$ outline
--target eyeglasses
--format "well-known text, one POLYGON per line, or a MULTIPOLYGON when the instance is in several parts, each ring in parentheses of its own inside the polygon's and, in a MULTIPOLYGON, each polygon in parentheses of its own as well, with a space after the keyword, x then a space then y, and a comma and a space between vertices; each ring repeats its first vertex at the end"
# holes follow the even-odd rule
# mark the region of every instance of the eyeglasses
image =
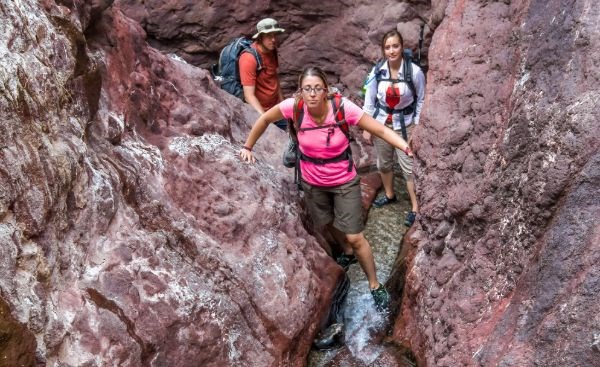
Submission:
POLYGON ((325 92, 325 88, 318 86, 314 87, 306 86, 301 88, 302 92, 306 94, 310 94, 313 92, 317 93, 315 94, 321 94, 324 90, 325 92))

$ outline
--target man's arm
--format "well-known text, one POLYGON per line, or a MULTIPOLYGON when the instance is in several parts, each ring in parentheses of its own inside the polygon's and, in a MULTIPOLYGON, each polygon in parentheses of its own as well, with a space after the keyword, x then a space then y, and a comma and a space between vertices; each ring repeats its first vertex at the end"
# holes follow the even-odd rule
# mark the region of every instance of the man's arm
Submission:
POLYGON ((243 86, 244 100, 254 108, 258 113, 262 115, 264 112, 264 110, 255 95, 255 86, 253 85, 251 86, 243 86))
POLYGON ((249 104, 261 115, 265 112, 262 106, 255 95, 255 86, 257 74, 256 70, 257 64, 255 57, 249 52, 245 52, 240 56, 239 63, 239 69, 240 77, 243 88, 244 101, 249 104))

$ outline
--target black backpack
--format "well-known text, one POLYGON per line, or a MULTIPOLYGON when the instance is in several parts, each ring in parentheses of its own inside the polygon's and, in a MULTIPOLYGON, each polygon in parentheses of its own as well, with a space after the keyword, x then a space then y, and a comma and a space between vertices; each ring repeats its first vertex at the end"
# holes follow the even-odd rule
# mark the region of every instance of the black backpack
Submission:
POLYGON ((214 64, 211 69, 213 78, 220 86, 223 89, 229 93, 243 100, 244 99, 243 88, 240 79, 240 75, 238 63, 240 57, 243 52, 249 52, 254 56, 257 62, 257 75, 262 69, 262 59, 256 49, 250 47, 253 41, 244 37, 238 37, 229 42, 220 53, 218 64, 214 64))
POLYGON ((394 109, 384 105, 385 106, 380 105, 379 100, 375 100, 375 111, 372 118, 376 118, 380 109, 384 110, 387 114, 393 114, 400 113, 401 130, 403 139, 407 141, 406 127, 404 123, 404 115, 408 115, 414 113, 417 101, 417 94, 412 77, 413 53, 411 49, 403 49, 403 79, 393 79, 389 77, 385 78, 381 75, 381 69, 386 61, 385 59, 379 60, 374 67, 374 75, 378 86, 380 81, 390 81, 394 83, 405 82, 411 90, 413 97, 413 102, 408 106, 402 109, 394 109))

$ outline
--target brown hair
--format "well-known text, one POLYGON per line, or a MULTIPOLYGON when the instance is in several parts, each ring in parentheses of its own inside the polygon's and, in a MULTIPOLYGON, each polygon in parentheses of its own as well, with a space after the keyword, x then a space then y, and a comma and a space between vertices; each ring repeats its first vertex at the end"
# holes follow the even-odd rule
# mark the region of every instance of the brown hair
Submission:
POLYGON ((383 35, 381 43, 382 56, 385 58, 385 43, 389 37, 390 38, 396 36, 398 37, 400 42, 401 48, 403 48, 404 44, 402 34, 401 36, 400 32, 395 29, 387 32, 383 35))
POLYGON ((325 73, 318 67, 310 66, 304 68, 298 80, 298 89, 300 89, 302 85, 303 80, 307 77, 310 76, 314 76, 319 77, 322 81, 326 90, 328 90, 328 86, 327 79, 325 73))
POLYGON ((315 76, 321 79, 324 85, 325 90, 327 93, 327 98, 331 98, 335 94, 336 90, 335 88, 330 88, 327 79, 326 75, 321 68, 314 66, 310 66, 304 68, 298 79, 298 89, 295 95, 297 98, 301 97, 301 89, 303 80, 307 77, 311 76, 315 76))

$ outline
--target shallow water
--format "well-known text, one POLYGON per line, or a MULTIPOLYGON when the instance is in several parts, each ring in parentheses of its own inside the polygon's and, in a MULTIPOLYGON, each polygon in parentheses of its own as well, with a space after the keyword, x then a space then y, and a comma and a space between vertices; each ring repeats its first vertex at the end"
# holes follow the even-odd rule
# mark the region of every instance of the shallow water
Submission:
MULTIPOLYGON (((396 366, 392 357, 390 361, 390 349, 395 349, 393 345, 383 342, 383 338, 390 326, 388 317, 377 312, 371 296, 366 278, 359 264, 352 264, 347 273, 350 279, 350 287, 343 307, 345 328, 344 346, 338 349, 327 351, 312 350, 308 357, 307 366, 312 367, 339 366, 396 366)), ((388 279, 393 265, 399 250, 402 237, 408 228, 403 225, 404 219, 410 208, 410 202, 405 183, 400 174, 396 171, 394 183, 395 191, 398 198, 398 202, 379 208, 372 207, 369 212, 365 231, 365 235, 372 248, 376 264, 378 280, 384 284, 388 279)), ((406 366, 410 366, 409 361, 404 361, 406 366)), ((383 195, 383 190, 379 191, 378 196, 383 195)))

